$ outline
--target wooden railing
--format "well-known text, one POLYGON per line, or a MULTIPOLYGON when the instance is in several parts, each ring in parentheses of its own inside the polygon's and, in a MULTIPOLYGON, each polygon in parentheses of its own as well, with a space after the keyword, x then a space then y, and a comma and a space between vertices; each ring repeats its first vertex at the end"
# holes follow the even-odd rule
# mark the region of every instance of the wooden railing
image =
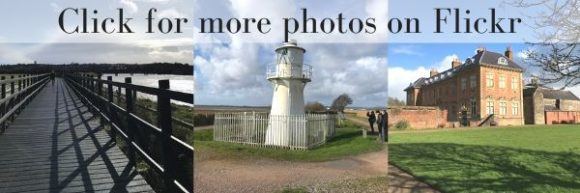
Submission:
POLYGON ((169 80, 159 80, 159 88, 134 85, 130 77, 125 78, 125 83, 114 82, 110 75, 105 81, 99 77, 95 78, 89 75, 73 74, 66 74, 65 78, 67 82, 79 96, 84 103, 104 118, 106 122, 110 123, 113 136, 119 136, 126 142, 128 149, 128 157, 132 162, 136 162, 137 156, 162 176, 165 192, 193 192, 193 147, 176 137, 173 133, 171 100, 193 105, 193 94, 183 93, 169 90, 169 80), (157 123, 151 123, 138 116, 135 110, 137 92, 157 96, 157 123), (115 89, 120 95, 125 97, 123 105, 114 102, 115 89))
POLYGON ((4 133, 8 125, 20 112, 23 108, 43 87, 49 79, 49 74, 45 74, 35 75, 25 74, 27 75, 10 75, 10 79, 7 79, 6 76, 0 76, 0 134, 4 133))

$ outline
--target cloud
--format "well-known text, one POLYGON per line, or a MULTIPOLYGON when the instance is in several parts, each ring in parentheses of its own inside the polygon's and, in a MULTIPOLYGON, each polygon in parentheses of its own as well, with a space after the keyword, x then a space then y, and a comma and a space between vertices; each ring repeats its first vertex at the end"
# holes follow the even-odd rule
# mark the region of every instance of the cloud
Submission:
POLYGON ((24 63, 28 63, 33 61, 25 55, 27 53, 23 53, 18 50, 15 50, 9 47, 8 44, 0 44, 0 64, 5 64, 24 63))
MULTIPOLYGON (((306 50, 306 63, 313 67, 312 82, 308 83, 305 90, 306 101, 318 101, 328 105, 340 94, 347 93, 353 98, 355 106, 376 106, 386 104, 387 91, 388 87, 387 80, 387 62, 384 46, 369 44, 306 44, 302 45, 306 50)), ((272 92, 272 85, 265 79, 266 65, 274 65, 275 56, 273 50, 278 45, 270 44, 253 44, 240 42, 231 44, 205 44, 197 46, 194 62, 196 69, 197 96, 201 96, 196 100, 202 104, 260 105, 270 105, 272 92)))
POLYGON ((392 53, 397 54, 407 55, 414 56, 421 56, 424 54, 418 51, 416 46, 407 45, 403 45, 405 46, 394 46, 390 48, 392 53))
POLYGON ((141 63, 164 62, 175 62, 191 64, 193 60, 192 49, 192 45, 177 45, 151 46, 147 44, 111 43, 48 43, 28 44, 6 43, 0 45, 0 63, 10 64, 23 63, 29 63, 33 61, 38 61, 39 63, 60 64, 66 64, 75 62, 80 63, 141 63))
POLYGON ((434 63, 429 66, 420 66, 414 69, 408 69, 401 67, 389 67, 389 96, 394 97, 400 99, 406 99, 406 94, 404 90, 411 83, 422 77, 428 77, 431 69, 435 69, 440 72, 447 70, 451 68, 451 63, 453 59, 458 58, 458 54, 452 54, 444 57, 439 61, 434 63))
POLYGON ((446 56, 440 61, 436 63, 431 67, 435 69, 439 72, 442 72, 451 68, 451 64, 454 59, 458 59, 460 57, 456 54, 451 54, 453 55, 448 55, 446 56))
POLYGON ((132 0, 120 0, 119 3, 124 6, 124 7, 129 8, 132 13, 136 13, 138 11, 138 7, 136 3, 132 0))
POLYGON ((181 12, 174 8, 169 8, 171 9, 166 9, 159 11, 158 16, 160 18, 164 17, 167 18, 187 18, 187 15, 181 12))
MULTIPOLYGON (((271 36, 266 37, 258 34, 251 34, 207 35, 194 37, 195 47, 194 59, 196 84, 196 100, 201 104, 260 105, 270 105, 272 93, 272 87, 265 77, 267 65, 274 65, 275 55, 274 50, 283 39, 283 34, 271 32, 271 36), (257 41, 266 43, 248 43, 257 41)), ((307 101, 319 101, 328 105, 340 94, 347 93, 353 98, 355 106, 380 105, 386 105, 388 83, 387 85, 386 45, 372 44, 346 44, 336 43, 336 39, 345 39, 346 36, 327 35, 323 36, 334 42, 329 44, 312 42, 320 42, 324 40, 315 39, 311 34, 306 36, 293 35, 290 39, 297 39, 300 45, 307 49, 305 62, 313 67, 313 73, 312 82, 306 85, 305 96, 307 101)), ((221 1, 200 1, 201 5, 194 6, 197 16, 230 18, 257 17, 280 18, 295 16, 298 12, 299 4, 294 1, 264 1, 252 0, 246 1, 230 0, 225 3, 221 1), (228 11, 224 11, 217 13, 207 13, 207 9, 215 7, 226 7, 228 11), (259 4, 260 8, 255 7, 259 4)), ((352 17, 370 14, 386 16, 387 7, 384 1, 370 1, 371 5, 362 4, 362 9, 353 9, 359 13, 344 13, 352 17)), ((337 7, 325 7, 323 12, 314 10, 323 7, 309 6, 309 14, 330 12, 337 7)), ((272 29, 283 29, 283 22, 272 22, 272 29)), ((193 30, 198 31, 200 26, 195 26, 193 30)))
POLYGON ((57 3, 53 2, 51 2, 50 5, 54 12, 58 13, 58 12, 62 11, 62 9, 57 3))
POLYGON ((405 88, 409 86, 409 84, 415 81, 420 77, 424 77, 429 74, 429 69, 423 67, 419 67, 415 69, 407 69, 400 67, 388 67, 389 75, 388 79, 389 87, 389 96, 394 97, 400 99, 406 99, 406 94, 404 91, 405 88))
POLYGON ((580 97, 580 86, 573 86, 575 87, 571 87, 566 90, 569 90, 575 94, 575 95, 580 97))

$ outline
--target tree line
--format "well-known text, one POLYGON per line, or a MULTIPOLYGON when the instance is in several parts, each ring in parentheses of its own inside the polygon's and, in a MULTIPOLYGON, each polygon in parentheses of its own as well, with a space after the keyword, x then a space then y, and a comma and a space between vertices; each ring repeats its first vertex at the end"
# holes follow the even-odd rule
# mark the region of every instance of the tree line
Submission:
POLYGON ((78 72, 93 73, 132 73, 155 74, 164 74, 187 75, 193 75, 193 66, 188 64, 178 63, 160 63, 138 64, 104 64, 88 63, 86 64, 72 63, 70 64, 30 64, 0 65, 0 74, 13 74, 30 73, 30 74, 54 72, 59 73, 74 73, 78 72))

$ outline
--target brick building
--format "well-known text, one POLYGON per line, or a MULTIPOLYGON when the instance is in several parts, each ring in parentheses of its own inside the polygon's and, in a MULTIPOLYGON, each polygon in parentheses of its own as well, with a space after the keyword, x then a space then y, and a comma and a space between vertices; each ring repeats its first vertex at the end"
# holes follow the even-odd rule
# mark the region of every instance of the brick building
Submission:
POLYGON ((509 47, 504 54, 478 49, 476 54, 462 62, 456 58, 450 65, 450 69, 443 72, 438 72, 432 69, 429 77, 420 78, 411 84, 405 90, 407 94, 407 105, 414 106, 434 106, 439 108, 448 112, 447 118, 449 122, 458 122, 463 119, 464 124, 476 125, 493 122, 499 125, 521 125, 524 123, 523 114, 523 97, 522 92, 523 80, 522 75, 523 69, 513 61, 513 53, 509 47))
POLYGON ((571 123, 580 123, 580 99, 570 91, 557 90, 541 85, 536 82, 533 82, 524 88, 524 118, 526 124, 548 124, 571 123))

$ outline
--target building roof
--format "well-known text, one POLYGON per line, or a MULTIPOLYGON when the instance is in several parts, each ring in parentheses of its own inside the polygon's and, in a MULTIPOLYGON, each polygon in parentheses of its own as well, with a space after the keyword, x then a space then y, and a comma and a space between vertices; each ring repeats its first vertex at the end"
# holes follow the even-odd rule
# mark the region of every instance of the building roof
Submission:
POLYGON ((419 88, 424 85, 427 78, 424 78, 422 77, 416 80, 416 81, 412 83, 406 88, 405 87, 405 91, 413 88, 419 88))
POLYGON ((542 88, 538 88, 537 91, 543 94, 544 98, 553 99, 573 100, 580 100, 580 98, 579 98, 570 91, 560 90, 548 89, 542 88))
POLYGON ((410 84, 411 85, 404 90, 406 91, 411 88, 417 88, 451 78, 455 76, 459 72, 472 66, 482 66, 484 65, 520 71, 524 71, 521 67, 513 61, 505 56, 499 53, 483 50, 477 52, 477 54, 467 59, 459 66, 455 68, 451 68, 445 71, 441 72, 434 76, 430 77, 422 77, 418 79, 414 82, 410 84), (499 63, 500 58, 505 59, 506 63, 505 65, 499 63))
POLYGON ((580 100, 580 98, 578 97, 570 91, 563 90, 559 90, 551 88, 541 85, 536 86, 532 85, 527 85, 528 88, 524 89, 524 96, 532 96, 536 91, 543 94, 543 97, 549 99, 553 99, 572 100, 580 100))
POLYGON ((474 63, 481 65, 487 64, 488 65, 492 65, 505 68, 510 68, 518 70, 523 70, 522 67, 521 67, 512 60, 503 55, 499 53, 487 51, 484 51, 477 54, 473 57, 474 59, 474 63), (499 64, 498 62, 500 58, 505 58, 507 62, 507 65, 499 64))

